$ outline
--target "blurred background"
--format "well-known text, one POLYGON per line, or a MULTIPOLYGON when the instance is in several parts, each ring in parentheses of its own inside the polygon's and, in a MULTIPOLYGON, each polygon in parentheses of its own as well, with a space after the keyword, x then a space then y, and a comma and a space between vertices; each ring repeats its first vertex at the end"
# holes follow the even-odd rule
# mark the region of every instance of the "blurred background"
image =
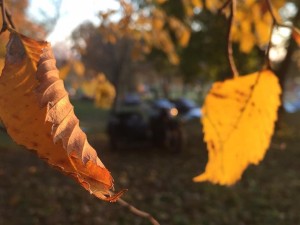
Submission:
MULTIPOLYGON (((123 198, 133 205, 150 213, 163 224, 193 225, 234 224, 238 225, 255 224, 300 224, 300 196, 299 153, 300 103, 300 49, 292 38, 292 32, 290 28, 274 27, 270 38, 272 18, 266 9, 266 1, 245 0, 239 3, 233 34, 234 57, 240 74, 248 74, 259 70, 264 62, 265 52, 270 40, 272 45, 269 54, 272 66, 278 76, 283 90, 281 107, 274 137, 266 157, 259 166, 251 166, 246 170, 242 180, 232 187, 223 187, 205 183, 193 183, 192 178, 204 170, 207 157, 201 126, 201 106, 212 83, 232 77, 227 58, 228 9, 220 10, 226 1, 218 0, 184 0, 180 1, 162 0, 133 0, 129 1, 101 0, 6 0, 7 5, 17 30, 32 38, 48 40, 52 45, 61 77, 64 81, 82 128, 97 151, 99 156, 115 178, 115 190, 130 189, 123 198)), ((0 134, 0 224, 10 225, 69 224, 150 224, 147 220, 137 217, 121 206, 100 201, 89 194, 70 179, 51 168, 32 153, 14 144, 2 128, 0 134)), ((282 23, 300 27, 300 1, 272 0, 274 9, 282 19, 282 23)), ((7 35, 0 35, 0 63, 3 68, 7 35)))

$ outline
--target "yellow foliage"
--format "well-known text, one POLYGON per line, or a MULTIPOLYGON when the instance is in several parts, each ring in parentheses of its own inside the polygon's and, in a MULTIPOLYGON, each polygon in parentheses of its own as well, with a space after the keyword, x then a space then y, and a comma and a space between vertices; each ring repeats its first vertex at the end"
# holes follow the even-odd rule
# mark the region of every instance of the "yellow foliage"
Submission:
POLYGON ((277 118, 277 110, 280 104, 280 100, 279 96, 281 91, 277 76, 267 69, 263 71, 227 80, 223 82, 216 82, 213 86, 206 98, 202 109, 203 115, 202 124, 203 122, 204 138, 207 145, 209 153, 209 160, 206 166, 205 172, 194 178, 195 182, 207 181, 224 185, 231 185, 241 178, 243 172, 249 164, 258 164, 263 158, 269 145, 274 129, 274 123, 277 118))
POLYGON ((243 52, 247 53, 251 51, 255 44, 255 35, 254 37, 253 33, 249 32, 250 33, 243 33, 243 36, 240 41, 240 51, 243 52))
POLYGON ((185 47, 188 45, 190 38, 191 33, 190 29, 181 22, 181 21, 174 17, 169 17, 169 23, 170 27, 174 32, 178 41, 178 43, 181 47, 185 47))
MULTIPOLYGON (((265 1, 244 0, 246 1, 237 1, 237 5, 236 14, 234 19, 234 23, 232 28, 231 39, 236 42, 240 42, 240 49, 242 52, 249 53, 252 49, 254 45, 258 45, 259 47, 263 47, 267 45, 269 41, 273 20, 267 6, 265 1)), ((278 22, 280 20, 280 16, 278 12, 285 2, 285 0, 273 0, 273 11, 278 22)))
POLYGON ((59 73, 60 79, 65 80, 71 69, 71 65, 72 64, 68 63, 66 64, 60 68, 59 69, 59 73))
POLYGON ((191 0, 192 5, 195 7, 199 8, 203 7, 203 5, 201 0, 191 0))
POLYGON ((105 79, 106 80, 101 81, 100 85, 99 83, 96 89, 95 102, 96 106, 103 108, 110 108, 112 105, 114 101, 116 94, 115 88, 114 87, 109 81, 105 79))
POLYGON ((207 9, 211 10, 209 11, 215 12, 221 7, 224 2, 225 1, 219 0, 209 0, 205 1, 207 9))
POLYGON ((74 70, 76 74, 80 77, 84 76, 85 71, 85 67, 83 63, 81 61, 77 60, 76 60, 72 62, 72 65, 74 70))
POLYGON ((183 31, 180 36, 179 41, 180 46, 185 47, 188 45, 190 38, 191 32, 188 30, 183 30, 183 31))
POLYGON ((85 96, 86 96, 90 98, 94 98, 96 90, 97 83, 95 79, 88 81, 84 81, 81 85, 81 89, 85 96))
POLYGON ((95 105, 102 108, 110 108, 113 103, 116 93, 114 86, 107 80, 104 74, 100 73, 93 79, 89 81, 86 81, 82 83, 81 88, 83 92, 86 96, 91 98, 95 100, 95 105))

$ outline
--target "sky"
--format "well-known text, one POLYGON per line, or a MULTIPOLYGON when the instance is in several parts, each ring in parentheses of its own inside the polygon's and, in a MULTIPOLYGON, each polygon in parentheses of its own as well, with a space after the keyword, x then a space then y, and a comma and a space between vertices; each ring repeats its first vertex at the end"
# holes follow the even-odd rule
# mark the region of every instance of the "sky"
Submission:
MULTIPOLYGON (((68 41, 68 38, 76 27, 85 21, 91 21, 96 24, 99 24, 99 19, 97 15, 100 11, 104 11, 108 9, 118 9, 119 5, 118 1, 114 0, 62 0, 60 11, 60 17, 52 33, 47 37, 47 41, 51 42, 53 44, 60 42, 68 41)), ((53 5, 51 5, 51 0, 30 0, 30 7, 28 11, 30 16, 34 17, 38 19, 40 16, 40 10, 46 11, 50 15, 54 13, 53 5)))

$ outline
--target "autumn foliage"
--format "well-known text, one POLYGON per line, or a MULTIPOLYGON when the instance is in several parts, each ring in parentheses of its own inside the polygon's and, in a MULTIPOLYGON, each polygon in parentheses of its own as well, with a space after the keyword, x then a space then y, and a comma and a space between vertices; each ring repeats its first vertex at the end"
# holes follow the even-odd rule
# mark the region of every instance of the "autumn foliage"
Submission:
POLYGON ((36 41, 19 34, 12 30, 8 44, 5 65, 3 72, 0 78, 0 117, 7 130, 8 134, 19 144, 24 146, 29 149, 34 151, 51 165, 57 168, 68 175, 72 176, 77 182, 90 192, 99 198, 109 201, 115 201, 122 193, 111 196, 111 190, 113 187, 113 180, 109 172, 97 156, 96 151, 89 145, 85 133, 79 128, 79 121, 75 115, 67 93, 64 87, 63 81, 59 77, 58 71, 55 65, 55 60, 49 43, 36 41))
MULTIPOLYGON (((227 185, 232 185, 238 181, 249 165, 253 164, 257 165, 263 159, 270 144, 277 118, 277 110, 281 103, 280 99, 281 89, 277 76, 272 71, 268 56, 271 45, 271 34, 275 26, 283 26, 277 11, 286 2, 281 0, 274 0, 273 5, 268 1, 224 1, 212 0, 203 2, 199 0, 182 0, 187 22, 173 16, 169 16, 160 6, 166 4, 167 0, 156 0, 151 3, 157 7, 150 7, 148 12, 142 11, 135 15, 133 7, 125 1, 121 1, 122 14, 118 23, 108 19, 116 12, 101 13, 102 23, 98 28, 104 35, 106 41, 113 44, 117 39, 126 37, 134 41, 133 47, 137 57, 150 52, 154 47, 163 51, 171 63, 175 65, 179 64, 180 60, 177 50, 186 47, 189 43, 192 30, 188 25, 194 13, 194 8, 201 9, 205 8, 215 13, 221 11, 230 19, 228 40, 228 56, 233 78, 220 82, 215 82, 206 97, 202 110, 203 116, 202 120, 204 136, 209 155, 209 159, 204 172, 194 178, 195 182, 209 181, 216 184, 227 185), (231 42, 238 42, 240 51, 248 54, 255 45, 266 51, 266 62, 257 72, 241 76, 235 71, 231 42), (238 3, 234 9, 233 3, 238 3)), ((75 115, 62 79, 66 77, 69 70, 74 69, 79 76, 83 78, 85 68, 78 61, 67 64, 59 72, 56 67, 56 63, 50 44, 44 41, 37 41, 18 33, 15 29, 8 27, 10 35, 6 50, 4 68, 0 77, 0 119, 9 134, 15 142, 33 151, 41 158, 65 174, 72 177, 85 189, 100 199, 107 201, 117 201, 124 191, 113 193, 113 178, 101 161, 93 147, 88 143, 86 135, 80 128, 78 119, 75 115)), ((87 97, 96 98, 96 104, 107 108, 113 103, 116 92, 115 88, 103 74, 99 74, 92 80, 83 82, 82 88, 87 97)), ((292 31, 292 38, 300 45, 300 30, 292 26, 288 26, 292 31)))

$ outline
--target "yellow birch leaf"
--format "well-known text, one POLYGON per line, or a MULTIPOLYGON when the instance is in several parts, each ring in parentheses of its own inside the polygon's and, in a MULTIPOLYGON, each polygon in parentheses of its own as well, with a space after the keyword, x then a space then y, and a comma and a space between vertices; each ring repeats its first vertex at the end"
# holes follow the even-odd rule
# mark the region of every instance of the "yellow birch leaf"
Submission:
POLYGON ((23 146, 34 151, 37 155, 62 172, 72 177, 83 187, 98 198, 109 201, 115 201, 122 193, 110 197, 113 186, 113 180, 109 172, 98 157, 96 151, 92 148, 88 142, 85 133, 79 128, 79 121, 75 115, 63 82, 59 77, 51 47, 47 42, 39 42, 19 34, 11 30, 10 40, 7 46, 7 52, 5 60, 5 67, 0 77, 0 117, 8 132, 14 141, 23 146))
POLYGON ((249 164, 258 164, 263 158, 270 144, 271 137, 274 130, 274 124, 277 118, 277 111, 280 104, 280 100, 279 96, 281 92, 278 80, 275 74, 268 70, 263 71, 232 79, 227 80, 223 82, 216 82, 213 86, 206 98, 202 109, 203 115, 202 119, 204 134, 204 139, 207 145, 209 153, 209 160, 206 166, 205 172, 194 178, 195 182, 207 181, 224 185, 232 185, 241 178, 243 172, 249 164))

